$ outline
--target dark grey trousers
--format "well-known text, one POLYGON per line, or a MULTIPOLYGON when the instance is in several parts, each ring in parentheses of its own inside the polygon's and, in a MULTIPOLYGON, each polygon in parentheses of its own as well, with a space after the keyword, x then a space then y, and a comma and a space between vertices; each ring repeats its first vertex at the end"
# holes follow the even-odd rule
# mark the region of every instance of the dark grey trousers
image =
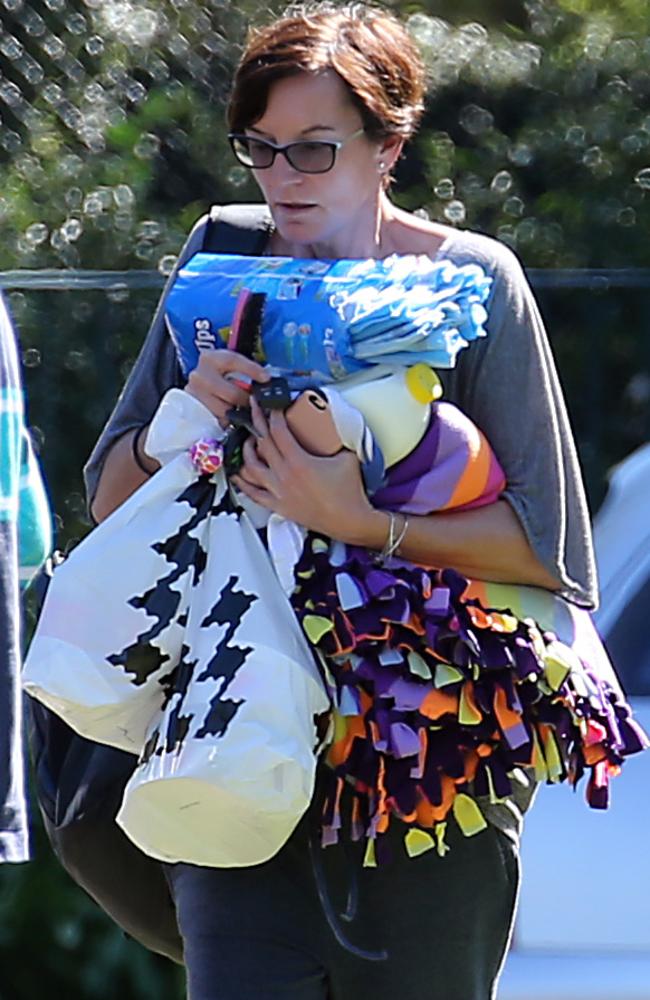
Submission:
POLYGON ((400 844, 405 829, 395 821, 390 836, 395 840, 394 860, 383 868, 362 868, 363 847, 351 844, 321 849, 311 820, 305 818, 284 848, 269 862, 246 869, 211 869, 182 864, 167 867, 185 948, 189 1000, 390 1000, 492 1000, 510 936, 520 876, 516 845, 492 827, 467 840, 451 823, 448 838, 452 851, 443 859, 433 851, 409 860, 400 844))

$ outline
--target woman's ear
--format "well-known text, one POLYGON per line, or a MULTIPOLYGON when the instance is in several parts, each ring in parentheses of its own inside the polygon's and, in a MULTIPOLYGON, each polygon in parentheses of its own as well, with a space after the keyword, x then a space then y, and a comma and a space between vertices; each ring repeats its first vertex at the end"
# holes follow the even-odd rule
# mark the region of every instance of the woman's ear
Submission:
POLYGON ((404 144, 404 140, 401 136, 391 135, 383 139, 378 146, 377 157, 377 165, 379 173, 386 175, 390 174, 399 159, 404 144))

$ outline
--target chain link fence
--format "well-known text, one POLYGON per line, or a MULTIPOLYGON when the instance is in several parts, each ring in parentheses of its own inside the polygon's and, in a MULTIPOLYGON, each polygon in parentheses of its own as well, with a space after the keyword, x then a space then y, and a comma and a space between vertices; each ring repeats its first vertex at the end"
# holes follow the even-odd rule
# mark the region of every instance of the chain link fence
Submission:
MULTIPOLYGON (((32 430, 50 484, 61 546, 80 537, 88 528, 80 470, 121 388, 150 321, 164 279, 155 271, 98 272, 43 271, 0 272, 0 286, 4 285, 21 332, 23 362, 32 430)), ((587 483, 592 509, 596 509, 605 493, 608 468, 650 437, 650 271, 549 271, 531 270, 529 277, 539 299, 559 367, 587 483)))

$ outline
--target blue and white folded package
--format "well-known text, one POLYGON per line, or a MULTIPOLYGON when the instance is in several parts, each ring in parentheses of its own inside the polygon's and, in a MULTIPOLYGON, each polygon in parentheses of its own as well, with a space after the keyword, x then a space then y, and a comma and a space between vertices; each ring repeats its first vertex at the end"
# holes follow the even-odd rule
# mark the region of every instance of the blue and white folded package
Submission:
POLYGON ((166 302, 166 321, 186 377, 197 364, 200 349, 226 346, 238 297, 243 290, 265 295, 261 332, 264 361, 273 368, 289 373, 317 375, 323 382, 336 380, 377 363, 396 367, 424 362, 436 368, 453 368, 459 351, 475 339, 485 336, 486 306, 492 279, 477 265, 457 266, 448 261, 434 262, 424 255, 393 256, 382 260, 323 260, 198 253, 179 271, 166 302))

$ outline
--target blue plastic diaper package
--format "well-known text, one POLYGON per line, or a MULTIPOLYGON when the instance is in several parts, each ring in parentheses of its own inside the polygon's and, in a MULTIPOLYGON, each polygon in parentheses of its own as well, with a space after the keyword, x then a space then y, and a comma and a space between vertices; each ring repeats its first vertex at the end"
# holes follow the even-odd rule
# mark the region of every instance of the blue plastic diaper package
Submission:
POLYGON ((243 294, 254 294, 261 300, 259 360, 283 372, 314 375, 326 383, 378 363, 400 366, 422 361, 436 368, 453 368, 458 351, 476 338, 485 336, 486 302, 492 281, 477 264, 459 267, 447 261, 435 262, 423 255, 392 256, 383 260, 325 260, 198 253, 180 269, 166 302, 166 322, 185 376, 197 365, 200 350, 228 346, 234 319, 243 294))

